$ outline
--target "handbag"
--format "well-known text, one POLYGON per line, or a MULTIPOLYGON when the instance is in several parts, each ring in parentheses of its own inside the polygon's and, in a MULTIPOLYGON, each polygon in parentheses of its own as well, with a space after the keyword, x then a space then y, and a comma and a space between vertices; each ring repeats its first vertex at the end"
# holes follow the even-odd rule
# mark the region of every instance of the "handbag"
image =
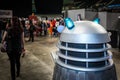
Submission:
POLYGON ((1 52, 6 52, 6 42, 4 42, 1 46, 0 50, 1 48, 1 52))

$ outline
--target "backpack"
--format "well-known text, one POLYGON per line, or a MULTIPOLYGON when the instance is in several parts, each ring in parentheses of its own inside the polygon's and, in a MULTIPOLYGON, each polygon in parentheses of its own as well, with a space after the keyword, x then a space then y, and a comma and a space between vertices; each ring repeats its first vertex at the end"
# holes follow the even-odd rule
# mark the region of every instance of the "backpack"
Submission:
POLYGON ((17 51, 21 51, 22 50, 21 39, 21 32, 18 32, 18 34, 14 34, 12 31, 12 29, 8 29, 7 31, 6 44, 7 44, 6 49, 8 51, 13 51, 13 50, 17 51))

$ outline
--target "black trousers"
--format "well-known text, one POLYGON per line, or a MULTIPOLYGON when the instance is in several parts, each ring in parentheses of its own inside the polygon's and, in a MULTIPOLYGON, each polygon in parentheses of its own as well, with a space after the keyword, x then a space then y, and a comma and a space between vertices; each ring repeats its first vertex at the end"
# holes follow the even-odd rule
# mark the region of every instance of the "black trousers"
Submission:
POLYGON ((0 42, 1 44, 2 36, 2 31, 0 29, 0 42))
POLYGON ((34 41, 34 36, 33 32, 30 32, 29 41, 35 42, 34 41))
POLYGON ((11 77, 12 80, 16 80, 16 72, 17 74, 18 77, 20 74, 20 59, 21 53, 18 51, 10 51, 8 52, 7 53, 10 61, 10 65, 11 77), (16 71, 16 70, 17 70, 18 71, 16 71))
POLYGON ((118 46, 119 52, 120 50, 120 30, 118 33, 118 44, 119 42, 118 46))

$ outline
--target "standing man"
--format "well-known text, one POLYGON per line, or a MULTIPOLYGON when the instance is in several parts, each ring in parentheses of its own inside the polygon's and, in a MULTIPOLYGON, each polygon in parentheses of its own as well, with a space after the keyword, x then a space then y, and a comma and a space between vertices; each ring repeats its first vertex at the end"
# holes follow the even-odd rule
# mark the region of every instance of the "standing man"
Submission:
POLYGON ((28 42, 29 41, 30 41, 34 42, 34 31, 36 30, 34 25, 33 24, 31 20, 30 21, 30 26, 29 30, 30 34, 28 42))

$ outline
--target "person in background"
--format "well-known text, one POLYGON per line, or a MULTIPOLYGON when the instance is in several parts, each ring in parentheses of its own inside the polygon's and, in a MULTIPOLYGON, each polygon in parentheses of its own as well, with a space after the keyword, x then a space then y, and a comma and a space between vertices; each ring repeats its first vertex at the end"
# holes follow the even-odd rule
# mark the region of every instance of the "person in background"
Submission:
POLYGON ((29 31, 30 35, 29 36, 29 40, 27 41, 31 41, 34 42, 34 31, 36 30, 34 25, 33 24, 31 20, 30 21, 30 26, 29 31))
POLYGON ((2 42, 3 44, 5 40, 6 41, 7 47, 6 47, 8 58, 9 56, 10 64, 11 78, 11 80, 16 80, 16 76, 19 77, 20 75, 20 58, 22 51, 23 49, 24 51, 24 32, 22 26, 21 28, 21 24, 18 18, 19 17, 13 17, 11 20, 11 26, 5 30, 4 34, 2 38, 2 42))

